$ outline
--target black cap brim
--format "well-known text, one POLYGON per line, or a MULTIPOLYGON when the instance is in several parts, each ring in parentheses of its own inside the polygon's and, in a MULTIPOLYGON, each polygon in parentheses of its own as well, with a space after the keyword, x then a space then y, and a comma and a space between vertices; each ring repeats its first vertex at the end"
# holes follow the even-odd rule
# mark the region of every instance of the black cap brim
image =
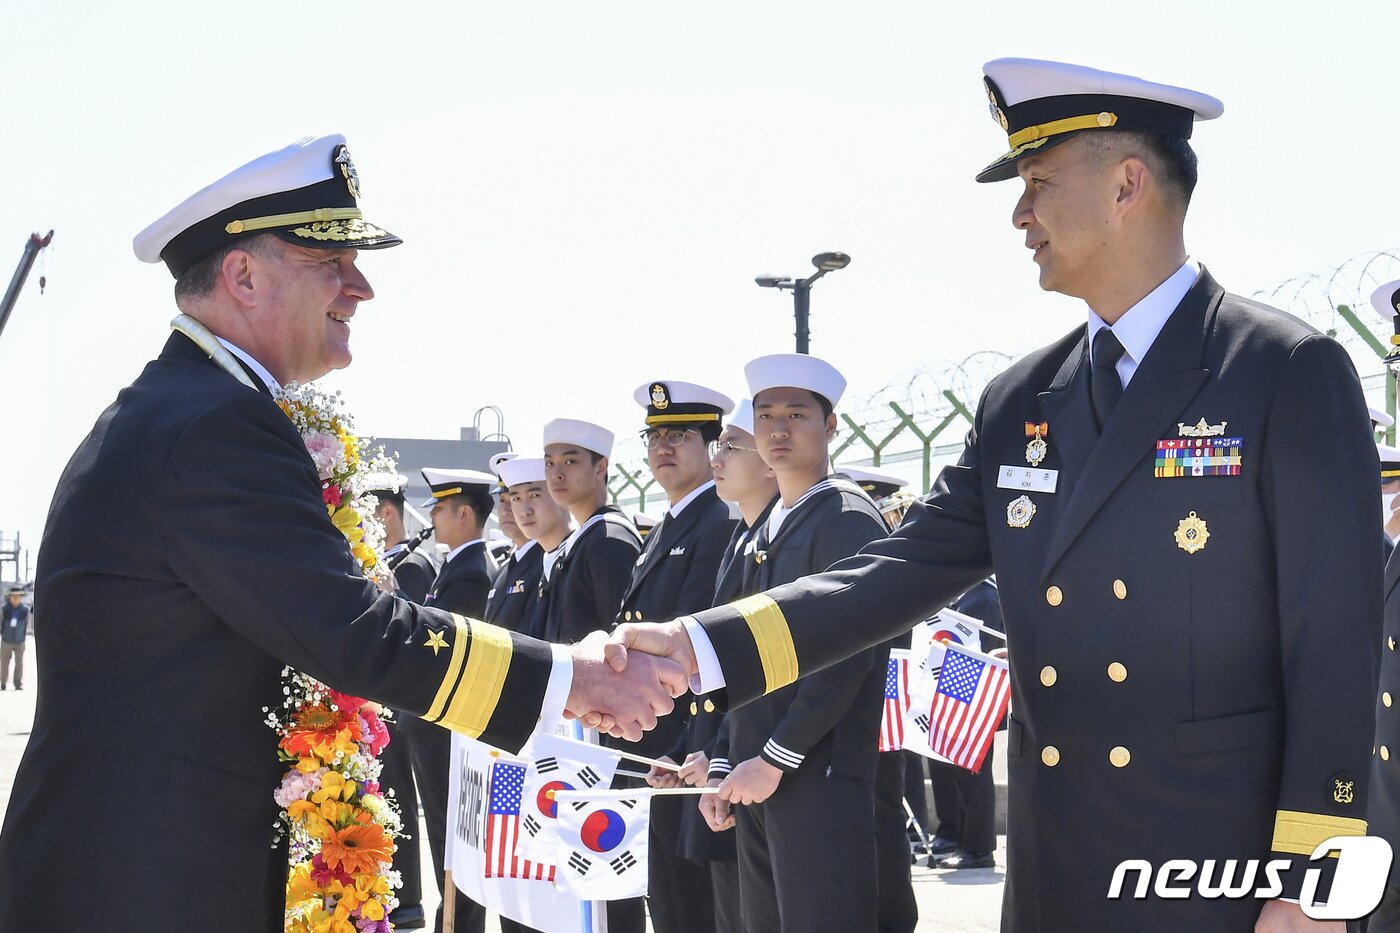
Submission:
POLYGON ((1043 138, 1009 151, 976 174, 976 182, 985 183, 1009 180, 1017 177, 1017 163, 1025 159, 1044 152, 1078 135, 1081 130, 1043 138))
POLYGON ((291 244, 312 249, 381 249, 401 245, 402 239, 360 218, 313 222, 290 228, 280 228, 266 231, 291 244))

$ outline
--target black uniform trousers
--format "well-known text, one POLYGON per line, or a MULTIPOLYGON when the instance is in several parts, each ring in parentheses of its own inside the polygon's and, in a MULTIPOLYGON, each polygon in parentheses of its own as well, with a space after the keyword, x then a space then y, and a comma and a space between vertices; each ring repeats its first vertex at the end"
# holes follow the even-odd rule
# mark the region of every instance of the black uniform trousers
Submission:
POLYGON ((994 749, 989 747, 981 769, 978 773, 942 762, 930 761, 929 767, 933 789, 934 805, 938 821, 936 835, 956 841, 960 849, 966 853, 980 855, 994 851, 996 847, 995 820, 995 786, 992 768, 994 749))
POLYGON ((829 775, 816 763, 783 776, 779 791, 763 803, 735 807, 742 931, 841 931, 845 933, 870 933, 874 928, 878 900, 874 822, 874 782, 837 773, 829 775))
MULTIPOLYGON (((741 933, 745 928, 741 925, 740 902, 740 886, 737 860, 712 860, 707 863, 709 868, 714 909, 714 933, 741 933)), ((733 832, 732 828, 726 832, 733 832)))
POLYGON ((417 718, 406 712, 396 712, 394 720, 386 724, 390 737, 389 743, 380 754, 382 769, 379 781, 382 788, 392 789, 404 820, 405 830, 412 837, 400 843, 394 853, 393 867, 400 872, 402 883, 398 891, 399 909, 419 906, 422 900, 421 855, 417 825, 419 801, 412 770, 412 750, 411 733, 404 728, 404 719, 417 718))
POLYGON ((902 751, 880 753, 877 764, 874 791, 876 855, 878 878, 878 894, 877 929, 882 933, 913 933, 917 924, 918 910, 912 886, 909 840, 905 831, 906 817, 903 806, 905 769, 902 751))
POLYGON ((904 795, 914 819, 922 830, 931 837, 936 834, 930 816, 925 781, 928 775, 924 757, 914 752, 906 751, 901 753, 905 760, 905 786, 904 795))

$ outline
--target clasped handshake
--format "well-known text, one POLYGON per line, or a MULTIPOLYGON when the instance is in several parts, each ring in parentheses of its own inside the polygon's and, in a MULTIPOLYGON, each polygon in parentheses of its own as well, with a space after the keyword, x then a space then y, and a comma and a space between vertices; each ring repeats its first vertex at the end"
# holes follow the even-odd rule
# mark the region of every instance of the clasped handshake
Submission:
POLYGON ((635 741, 657 725, 658 719, 674 710, 674 700, 688 692, 690 677, 698 672, 693 647, 683 624, 675 621, 664 623, 629 623, 619 626, 611 636, 597 631, 573 646, 573 680, 565 712, 586 726, 619 738, 635 741))

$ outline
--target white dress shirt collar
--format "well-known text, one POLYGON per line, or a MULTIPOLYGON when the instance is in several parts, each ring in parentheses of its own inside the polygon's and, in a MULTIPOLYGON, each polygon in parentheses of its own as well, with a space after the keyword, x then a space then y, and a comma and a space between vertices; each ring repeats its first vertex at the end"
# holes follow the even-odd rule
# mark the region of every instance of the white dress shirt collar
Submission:
POLYGON ((264 383, 272 392, 280 391, 282 387, 267 369, 255 359, 240 348, 222 337, 217 337, 218 341, 231 353, 250 368, 264 383))
POLYGON ((533 547, 537 546, 538 542, 533 539, 527 539, 526 542, 518 547, 512 552, 511 557, 518 559, 522 557, 533 547))
POLYGON ((672 517, 678 517, 687 506, 707 490, 715 486, 714 480, 710 480, 695 489, 684 497, 678 502, 668 508, 668 514, 672 517))
POLYGON ((477 538, 462 544, 450 550, 446 556, 444 563, 450 562, 455 557, 463 551, 475 544, 484 544, 484 538, 477 538))
MULTIPOLYGON (((1123 385, 1127 385, 1171 315, 1198 278, 1200 269, 1199 264, 1189 259, 1179 269, 1121 316, 1111 329, 1126 351, 1118 361, 1116 368, 1123 385)), ((1109 326, 1094 310, 1088 309, 1088 335, 1090 348, 1099 330, 1109 326)))

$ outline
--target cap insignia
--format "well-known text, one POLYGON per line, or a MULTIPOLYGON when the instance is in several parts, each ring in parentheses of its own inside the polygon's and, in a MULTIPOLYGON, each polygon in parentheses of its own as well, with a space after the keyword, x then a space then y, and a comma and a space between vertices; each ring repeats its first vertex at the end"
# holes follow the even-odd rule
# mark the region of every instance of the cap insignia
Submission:
POLYGON ((1009 132, 1009 124, 1004 112, 1000 106, 989 82, 984 77, 984 85, 989 102, 989 111, 992 117, 1000 126, 1004 132, 1009 132))
POLYGON ((667 387, 661 383, 654 383, 651 388, 651 395, 653 406, 657 411, 665 411, 670 405, 667 387))
POLYGON ((358 200, 361 196, 358 173, 353 164, 347 146, 342 144, 337 146, 333 158, 333 162, 339 169, 346 182, 350 196, 358 200))

